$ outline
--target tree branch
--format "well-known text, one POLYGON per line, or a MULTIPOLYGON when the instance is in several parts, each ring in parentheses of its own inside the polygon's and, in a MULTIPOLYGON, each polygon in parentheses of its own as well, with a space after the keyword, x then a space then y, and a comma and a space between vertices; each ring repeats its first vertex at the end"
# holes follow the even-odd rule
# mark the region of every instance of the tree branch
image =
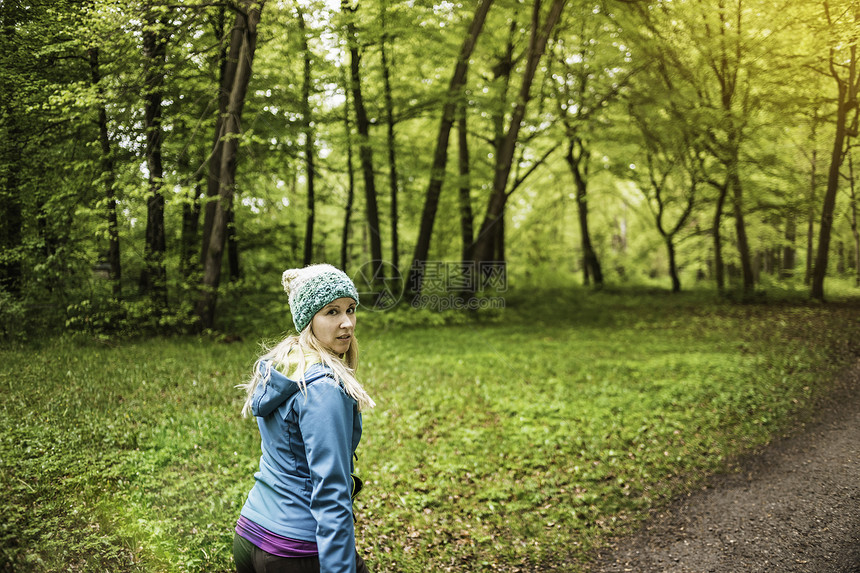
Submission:
POLYGON ((544 163, 547 159, 558 147, 552 147, 520 177, 514 180, 510 190, 506 194, 509 198, 513 193, 538 167, 544 163))

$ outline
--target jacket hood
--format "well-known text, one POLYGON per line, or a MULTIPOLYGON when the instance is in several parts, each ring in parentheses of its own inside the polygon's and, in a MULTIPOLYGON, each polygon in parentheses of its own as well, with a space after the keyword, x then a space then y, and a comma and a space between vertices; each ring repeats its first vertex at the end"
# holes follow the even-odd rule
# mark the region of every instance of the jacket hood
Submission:
MULTIPOLYGON (((260 417, 265 417, 273 412, 293 395, 300 390, 299 382, 289 378, 275 368, 270 361, 260 361, 257 367, 263 378, 255 389, 252 404, 252 415, 260 417)), ((305 373, 305 383, 309 384, 328 375, 327 369, 320 364, 312 364, 305 373)))

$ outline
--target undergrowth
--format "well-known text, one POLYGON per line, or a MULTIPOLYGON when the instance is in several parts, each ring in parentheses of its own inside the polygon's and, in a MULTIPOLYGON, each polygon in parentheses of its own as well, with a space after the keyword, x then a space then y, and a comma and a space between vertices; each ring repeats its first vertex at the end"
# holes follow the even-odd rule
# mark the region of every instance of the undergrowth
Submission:
MULTIPOLYGON (((367 485, 356 503, 358 546, 375 572, 575 570, 600 541, 631 528, 648 509, 697 486, 707 474, 725 469, 734 456, 753 450, 812 414, 841 367, 856 358, 860 337, 857 302, 816 305, 782 300, 736 305, 704 295, 639 294, 575 290, 510 293, 504 311, 473 315, 456 313, 409 322, 407 314, 360 313, 358 333, 362 349, 360 376, 379 406, 366 414, 358 468, 367 485)), ((242 397, 234 386, 244 380, 259 349, 257 338, 232 343, 206 337, 180 337, 104 343, 63 337, 0 352, 0 383, 4 397, 0 413, 0 485, 5 493, 0 508, 0 569, 46 571, 231 571, 231 531, 258 464, 259 440, 254 422, 239 417, 242 397)), ((282 325, 274 324, 260 338, 276 337, 282 325)))

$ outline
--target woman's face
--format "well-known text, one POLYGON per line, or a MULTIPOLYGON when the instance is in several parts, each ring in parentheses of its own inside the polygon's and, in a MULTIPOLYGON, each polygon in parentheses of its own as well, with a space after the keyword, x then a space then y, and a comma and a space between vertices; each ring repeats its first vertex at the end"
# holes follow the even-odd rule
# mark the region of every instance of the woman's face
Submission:
POLYGON ((335 354, 339 355, 344 353, 348 350, 353 338, 356 321, 355 309, 357 304, 352 298, 344 297, 335 300, 325 306, 314 315, 311 324, 312 331, 321 344, 335 354))

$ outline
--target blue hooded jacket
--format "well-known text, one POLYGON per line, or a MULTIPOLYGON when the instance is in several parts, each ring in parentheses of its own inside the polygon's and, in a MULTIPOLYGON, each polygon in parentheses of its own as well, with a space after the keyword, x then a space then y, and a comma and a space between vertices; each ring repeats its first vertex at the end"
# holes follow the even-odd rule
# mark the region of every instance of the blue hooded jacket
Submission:
POLYGON ((261 361, 258 367, 263 375, 269 373, 269 381, 258 384, 253 397, 252 412, 256 416, 261 437, 262 453, 259 470, 254 476, 256 481, 241 511, 241 515, 272 532, 288 538, 317 542, 321 573, 354 573, 356 554, 351 496, 352 486, 353 456, 361 437, 362 422, 356 401, 345 393, 329 368, 319 363, 311 365, 305 373, 307 396, 300 392, 298 383, 288 378, 267 362, 261 361))

